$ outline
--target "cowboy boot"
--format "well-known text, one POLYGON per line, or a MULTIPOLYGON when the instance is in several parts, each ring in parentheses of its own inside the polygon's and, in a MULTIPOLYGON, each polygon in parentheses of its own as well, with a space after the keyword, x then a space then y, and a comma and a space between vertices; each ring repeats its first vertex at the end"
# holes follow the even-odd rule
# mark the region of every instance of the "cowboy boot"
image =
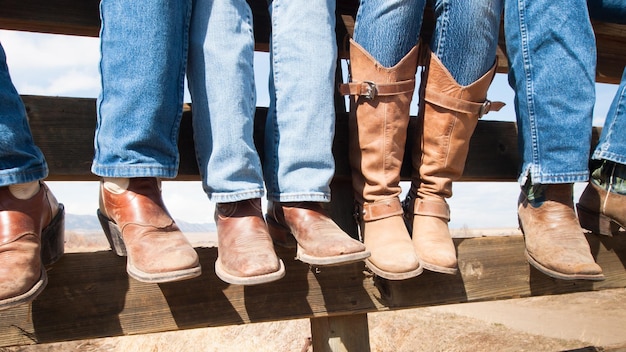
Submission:
POLYGON ((111 246, 119 256, 127 256, 127 273, 138 281, 159 283, 183 280, 199 276, 201 272, 198 255, 169 214, 163 202, 161 195, 160 181, 155 178, 144 177, 140 178, 119 178, 101 182, 98 217, 111 246))
POLYGON ((452 182, 459 179, 462 175, 469 148, 469 142, 479 118, 490 110, 498 110, 505 104, 498 102, 492 102, 486 99, 487 90, 495 74, 495 65, 484 75, 472 84, 465 86, 459 85, 442 63, 429 49, 424 48, 427 62, 420 91, 423 103, 420 115, 421 143, 415 143, 413 150, 413 172, 411 188, 404 203, 407 226, 411 229, 413 244, 423 269, 454 275, 457 271, 456 250, 448 228, 450 213, 449 207, 445 199, 452 196, 452 182))
POLYGON ((350 57, 351 83, 340 86, 341 94, 352 96, 349 129, 350 162, 352 170, 352 182, 355 193, 356 209, 355 214, 364 243, 372 255, 365 261, 368 268, 378 276, 391 280, 407 279, 419 275, 422 271, 419 261, 413 249, 410 237, 402 218, 402 209, 399 197, 401 192, 400 181, 400 170, 403 158, 409 117, 410 104, 415 87, 415 76, 417 67, 418 51, 416 46, 396 65, 389 68, 383 66, 358 44, 351 39, 350 57))
POLYGON ((591 179, 582 194, 577 205, 578 215, 582 227, 595 233, 610 236, 619 232, 620 228, 626 229, 626 167, 625 165, 607 161, 603 161, 602 165, 592 172, 591 179))
POLYGON ((285 273, 284 263, 277 256, 262 213, 261 200, 258 198, 226 203, 217 203, 215 211, 215 219, 218 237, 218 257, 215 264, 215 271, 218 277, 227 283, 242 285, 253 285, 271 282, 284 277, 285 273))
POLYGON ((38 181, 31 183, 0 187, 0 310, 6 309, 32 301, 42 292, 47 283, 47 278, 45 266, 53 263, 60 258, 63 253, 64 237, 64 210, 63 205, 58 203, 54 196, 43 182, 38 181), (15 188, 27 187, 33 190, 26 197, 22 197, 15 188))
POLYGON ((540 271, 547 275, 558 279, 569 280, 603 280, 602 270, 599 265, 595 263, 587 240, 575 214, 573 202, 573 184, 541 184, 531 185, 527 183, 522 189, 518 203, 518 216, 520 227, 524 235, 526 249, 525 254, 528 262, 540 271))

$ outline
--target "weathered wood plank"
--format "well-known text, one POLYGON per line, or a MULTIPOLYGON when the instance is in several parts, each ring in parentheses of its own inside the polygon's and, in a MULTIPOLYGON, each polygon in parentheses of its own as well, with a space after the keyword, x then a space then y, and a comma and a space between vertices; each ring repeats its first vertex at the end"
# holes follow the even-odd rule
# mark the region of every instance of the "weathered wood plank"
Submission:
POLYGON ((480 301, 626 287, 626 236, 604 237, 588 235, 597 262, 605 269, 606 281, 598 282, 563 281, 549 278, 529 267, 525 260, 522 236, 472 238, 456 239, 460 268, 459 275, 446 275, 426 272, 414 279, 396 283, 369 276, 362 263, 317 270, 294 260, 292 251, 279 248, 278 253, 285 262, 287 273, 285 278, 274 283, 249 287, 229 285, 218 279, 214 273, 214 264, 217 254, 216 248, 197 248, 204 272, 201 277, 183 282, 163 284, 146 284, 128 278, 125 269, 125 258, 118 257, 111 251, 67 254, 48 271, 49 287, 31 304, 0 312, 0 346, 49 342, 135 334, 288 319, 330 317, 451 303, 480 301))
MULTIPOLYGON (((99 10, 99 0, 23 0, 19 1, 9 0, 0 0, 0 29, 4 29, 48 33, 98 37, 100 25, 99 10)), ((605 83, 619 83, 626 60, 626 26, 595 21, 594 28, 597 37, 598 55, 597 81, 605 83)), ((352 0, 338 0, 337 5, 337 38, 342 58, 347 56, 346 34, 352 33, 354 22, 354 17, 358 8, 358 1, 352 0)), ((267 51, 269 47, 270 19, 265 2, 248 0, 253 11, 255 31, 256 49, 262 51, 267 51)), ((498 72, 507 72, 508 67, 506 57, 503 50, 505 46, 504 39, 501 34, 498 55, 498 72)), ((425 34, 432 26, 432 17, 427 15, 424 22, 425 34)))
MULTIPOLYGON (((97 180, 90 170, 93 154, 93 139, 96 122, 95 99, 30 96, 23 96, 35 142, 42 149, 50 167, 49 180, 97 180)), ((471 141, 463 181, 516 181, 519 161, 516 127, 514 123, 494 121, 480 121, 471 141)), ((194 149, 190 107, 186 106, 181 125, 179 144, 181 158, 177 180, 195 180, 199 179, 194 149)), ((348 113, 338 113, 333 151, 336 159, 336 179, 347 179, 351 176, 348 158, 348 113)), ((417 119, 413 118, 410 123, 405 161, 402 170, 402 179, 409 180, 411 175, 411 150, 417 130, 417 119)), ((264 122, 267 109, 259 108, 256 115, 255 132, 257 147, 262 156, 262 145, 264 129, 264 122)), ((594 128, 592 146, 596 145, 601 128, 594 128)))

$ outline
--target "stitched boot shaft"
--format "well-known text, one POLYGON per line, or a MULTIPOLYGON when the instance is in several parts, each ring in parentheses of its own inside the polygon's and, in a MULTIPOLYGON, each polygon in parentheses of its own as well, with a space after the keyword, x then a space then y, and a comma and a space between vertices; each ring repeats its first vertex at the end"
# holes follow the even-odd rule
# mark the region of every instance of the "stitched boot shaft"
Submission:
MULTIPOLYGON (((44 288, 47 282, 46 272, 42 260, 42 243, 50 240, 44 236, 61 236, 62 242, 63 228, 63 210, 45 184, 40 183, 40 190, 30 199, 19 199, 13 196, 8 187, 0 187, 0 310, 32 301, 44 288), (52 226, 53 222, 59 226, 52 226)), ((55 260, 61 256, 62 252, 48 258, 55 260)))
POLYGON ((522 190, 518 203, 518 216, 520 227, 524 235, 527 261, 540 271, 552 277, 567 280, 581 279, 594 280, 600 280, 604 278, 600 267, 594 260, 588 243, 574 211, 573 202, 573 184, 550 184, 548 185, 535 185, 522 190))
POLYGON ((422 270, 412 247, 410 237, 402 219, 402 208, 398 197, 401 192, 400 181, 400 170, 404 154, 411 99, 415 88, 415 76, 417 68, 418 50, 415 46, 398 64, 390 68, 384 67, 355 42, 351 41, 350 57, 351 83, 343 86, 342 92, 353 96, 349 127, 350 162, 352 170, 352 181, 357 203, 357 216, 361 232, 365 245, 372 255, 365 262, 373 272, 382 277, 394 280, 405 279, 419 275, 422 270))
POLYGON ((590 181, 581 196, 577 205, 579 219, 582 227, 595 233, 610 236, 618 233, 620 228, 626 229, 626 194, 624 191, 624 186, 626 178, 626 166, 623 165, 605 161, 602 166, 594 171, 590 181))
POLYGON ((456 273, 457 261, 455 248, 448 229, 450 211, 445 199, 452 196, 452 182, 461 178, 469 148, 469 142, 479 118, 491 108, 499 110, 503 104, 486 100, 487 91, 495 73, 495 64, 486 74, 468 86, 460 86, 437 57, 426 48, 425 53, 428 60, 420 93, 423 101, 419 133, 420 143, 416 143, 413 148, 413 171, 412 184, 408 199, 405 203, 407 222, 412 229, 412 236, 416 251, 423 267, 433 271, 451 274, 456 273))
POLYGON ((160 187, 156 178, 130 178, 127 189, 118 194, 108 191, 101 182, 99 217, 107 238, 118 254, 128 256, 127 268, 128 274, 140 281, 147 282, 165 282, 182 280, 199 276, 201 272, 198 256, 194 249, 180 230, 168 212, 162 200, 160 187))

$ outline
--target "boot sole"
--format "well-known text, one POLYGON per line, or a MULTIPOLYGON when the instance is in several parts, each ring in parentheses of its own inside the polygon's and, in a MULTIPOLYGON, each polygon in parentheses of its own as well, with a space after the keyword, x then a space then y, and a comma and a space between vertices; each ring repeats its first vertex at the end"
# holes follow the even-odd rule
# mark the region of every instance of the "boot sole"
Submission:
MULTIPOLYGON (((160 273, 148 273, 140 270, 131 264, 130 260, 127 259, 127 273, 137 281, 149 283, 161 283, 185 280, 197 277, 201 275, 201 266, 179 270, 160 273)), ((98 208, 97 215, 99 220, 108 241, 111 247, 118 256, 122 257, 126 256, 128 258, 126 247, 124 243, 120 229, 115 223, 103 214, 102 214, 98 208)))
POLYGON ((223 281, 230 284, 241 285, 246 285, 246 286, 262 284, 272 282, 280 279, 285 276, 285 267, 283 261, 279 259, 279 263, 280 265, 279 269, 275 272, 260 275, 245 277, 237 276, 227 273, 223 268, 219 259, 215 263, 215 272, 218 277, 223 281))
POLYGON ((537 261, 525 250, 525 255, 528 262, 535 268, 544 274, 557 279, 566 280, 580 280, 601 281, 605 280, 604 274, 567 274, 561 273, 545 267, 537 261))
POLYGON ((440 273, 452 275, 454 275, 458 273, 458 268, 452 268, 440 266, 433 264, 420 260, 420 263, 423 268, 430 271, 440 273))
POLYGON ((421 265, 417 268, 413 270, 406 272, 400 273, 390 272, 383 270, 379 268, 367 259, 365 259, 365 263, 368 268, 376 275, 385 279, 390 280, 403 280, 413 278, 419 276, 423 272, 423 268, 421 265))

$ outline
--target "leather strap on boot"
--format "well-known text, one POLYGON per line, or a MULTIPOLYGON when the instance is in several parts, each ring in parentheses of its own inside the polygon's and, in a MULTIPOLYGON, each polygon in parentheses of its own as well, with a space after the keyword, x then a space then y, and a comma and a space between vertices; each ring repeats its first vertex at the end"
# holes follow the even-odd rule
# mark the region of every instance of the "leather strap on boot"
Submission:
POLYGON ((432 200, 416 199, 414 205, 413 215, 419 215, 437 217, 449 221, 450 219, 450 212, 449 205, 443 200, 438 200, 434 201, 432 200))
POLYGON ((367 222, 381 219, 389 217, 403 214, 403 210, 399 199, 397 197, 377 202, 363 204, 361 214, 363 221, 367 222))
POLYGON ((370 81, 354 82, 339 85, 339 92, 343 95, 348 95, 352 96, 363 97, 368 100, 372 100, 379 96, 390 96, 413 92, 415 88, 415 81, 414 79, 408 80, 391 83, 378 83, 370 81))

